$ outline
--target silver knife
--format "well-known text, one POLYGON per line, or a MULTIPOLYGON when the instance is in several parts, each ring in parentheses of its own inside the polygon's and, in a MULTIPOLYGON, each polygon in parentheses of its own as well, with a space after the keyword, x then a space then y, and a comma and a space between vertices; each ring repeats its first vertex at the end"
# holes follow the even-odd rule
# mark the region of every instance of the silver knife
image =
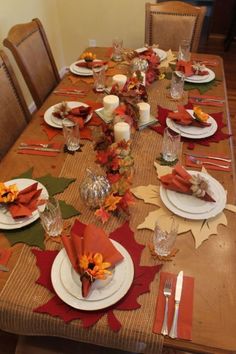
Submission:
POLYGON ((60 152, 63 150, 54 148, 39 147, 35 147, 31 146, 33 147, 27 146, 19 146, 18 149, 21 150, 33 150, 38 151, 53 152, 60 152))
POLYGON ((184 152, 185 155, 190 156, 202 158, 205 158, 217 160, 228 162, 231 162, 231 159, 227 158, 215 157, 213 156, 201 155, 189 153, 184 152))
POLYGON ((177 338, 178 336, 178 322, 179 304, 181 299, 183 280, 183 271, 180 271, 177 277, 176 287, 175 292, 175 309, 174 316, 171 329, 169 335, 172 338, 177 338))
POLYGON ((0 271, 8 272, 9 270, 9 268, 8 268, 4 265, 0 264, 0 271))

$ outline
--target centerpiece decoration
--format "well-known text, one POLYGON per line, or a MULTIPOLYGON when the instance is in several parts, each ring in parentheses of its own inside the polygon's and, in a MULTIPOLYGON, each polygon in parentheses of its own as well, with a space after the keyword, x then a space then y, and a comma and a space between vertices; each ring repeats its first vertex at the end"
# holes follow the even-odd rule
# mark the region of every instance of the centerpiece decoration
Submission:
POLYGON ((101 219, 103 223, 109 219, 111 215, 120 215, 122 212, 129 216, 129 206, 134 203, 134 199, 130 191, 130 187, 132 183, 134 168, 134 160, 131 154, 131 142, 123 140, 114 143, 113 129, 110 127, 105 127, 102 135, 98 139, 94 148, 97 152, 96 161, 99 164, 105 169, 107 178, 111 186, 110 193, 106 196, 102 205, 96 210, 95 215, 101 219))

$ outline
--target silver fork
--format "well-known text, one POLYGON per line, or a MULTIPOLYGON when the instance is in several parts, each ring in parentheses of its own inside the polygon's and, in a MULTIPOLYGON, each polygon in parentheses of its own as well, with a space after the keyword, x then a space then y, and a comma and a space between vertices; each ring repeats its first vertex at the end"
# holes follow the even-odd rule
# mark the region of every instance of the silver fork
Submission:
POLYGON ((215 163, 211 162, 202 161, 193 156, 189 156, 189 159, 195 164, 204 166, 202 165, 210 165, 218 167, 225 169, 228 169, 229 168, 229 164, 228 166, 215 163))
POLYGON ((162 327, 161 332, 163 335, 168 335, 168 307, 169 297, 171 296, 172 288, 172 280, 167 278, 165 282, 165 283, 163 291, 165 298, 165 310, 163 323, 162 327))

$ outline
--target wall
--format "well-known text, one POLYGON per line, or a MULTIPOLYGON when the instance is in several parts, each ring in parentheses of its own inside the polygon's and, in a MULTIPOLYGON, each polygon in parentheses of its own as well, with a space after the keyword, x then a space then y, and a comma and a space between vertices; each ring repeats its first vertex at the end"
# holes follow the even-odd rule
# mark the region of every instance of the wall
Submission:
POLYGON ((66 63, 68 65, 77 58, 79 54, 87 47, 89 39, 95 39, 98 46, 111 46, 112 39, 117 36, 122 38, 126 47, 138 48, 144 44, 145 5, 146 0, 91 0, 87 1, 83 0, 58 0, 58 7, 62 33, 62 38, 66 63))
POLYGON ((64 67, 65 63, 64 58, 63 49, 60 32, 61 29, 59 19, 58 13, 57 0, 0 0, 0 6, 1 10, 0 15, 0 48, 3 48, 8 55, 19 80, 28 104, 29 104, 33 101, 29 92, 10 52, 2 43, 6 37, 10 28, 16 24, 28 22, 37 17, 40 19, 44 27, 56 61, 58 68, 64 67))

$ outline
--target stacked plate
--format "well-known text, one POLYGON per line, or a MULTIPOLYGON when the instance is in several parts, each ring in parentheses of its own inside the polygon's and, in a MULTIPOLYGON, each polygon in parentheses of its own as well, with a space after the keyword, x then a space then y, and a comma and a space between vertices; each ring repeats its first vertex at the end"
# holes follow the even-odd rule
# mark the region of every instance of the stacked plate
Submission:
MULTIPOLYGON (((55 128, 62 128, 62 119, 58 118, 53 115, 54 110, 61 105, 61 103, 57 103, 59 104, 56 104, 47 109, 44 115, 44 121, 49 125, 55 128)), ((70 109, 81 106, 88 107, 88 105, 84 103, 76 101, 68 101, 70 102, 66 102, 70 109)), ((87 117, 84 121, 84 123, 87 123, 92 117, 92 113, 87 116, 87 117)))
POLYGON ((194 83, 206 83, 212 81, 215 77, 215 73, 210 69, 206 68, 206 72, 207 70, 208 74, 202 76, 200 75, 193 75, 185 78, 186 83, 187 82, 194 83))
MULTIPOLYGON (((206 127, 186 126, 181 125, 176 123, 172 120, 169 118, 166 119, 166 123, 169 128, 178 133, 182 136, 187 138, 196 139, 200 139, 211 136, 215 133, 218 127, 217 123, 213 117, 209 116, 207 123, 210 123, 211 125, 206 127)), ((191 115, 193 118, 193 110, 187 110, 191 115)))
POLYGON ((65 249, 61 250, 55 259, 52 267, 51 278, 54 289, 59 297, 67 304, 77 309, 91 311, 102 309, 110 306, 119 301, 127 292, 132 284, 134 273, 134 268, 132 260, 126 249, 113 239, 112 242, 118 251, 123 255, 124 259, 115 266, 112 271, 112 275, 105 280, 96 280, 92 285, 89 294, 86 298, 82 298, 81 287, 81 283, 79 274, 75 272, 67 255, 65 249))
MULTIPOLYGON (((75 62, 70 65, 70 70, 73 74, 83 76, 92 76, 93 74, 93 73, 92 69, 85 67, 80 67, 75 64, 84 63, 85 63, 85 60, 80 60, 75 62)), ((101 61, 102 60, 96 59, 95 58, 94 62, 99 61, 101 61)))
MULTIPOLYGON (((161 61, 162 61, 167 58, 167 54, 164 50, 157 48, 152 48, 155 53, 159 56, 160 60, 161 61)), ((137 53, 141 53, 147 50, 147 48, 145 47, 141 47, 143 48, 139 48, 135 50, 137 53)))
POLYGON ((214 217, 220 213, 225 208, 226 202, 226 192, 221 184, 215 179, 211 176, 205 173, 201 172, 191 171, 187 171, 192 175, 199 175, 207 181, 210 188, 209 194, 214 198, 215 202, 208 202, 196 197, 189 195, 168 190, 161 186, 160 189, 160 194, 162 201, 168 209, 177 215, 189 219, 200 220, 214 217))
MULTIPOLYGON (((19 218, 15 219, 12 217, 10 213, 4 205, 3 203, 0 208, 0 229, 10 230, 13 229, 18 229, 28 225, 32 223, 39 218, 39 214, 37 210, 34 211, 30 217, 19 218)), ((26 179, 22 178, 23 179, 14 179, 3 183, 7 186, 14 184, 16 184, 18 188, 19 191, 25 189, 25 188, 30 186, 35 183, 38 183, 38 189, 42 189, 41 196, 42 194, 44 198, 48 198, 48 193, 45 187, 40 183, 34 180, 30 179, 26 179)))

